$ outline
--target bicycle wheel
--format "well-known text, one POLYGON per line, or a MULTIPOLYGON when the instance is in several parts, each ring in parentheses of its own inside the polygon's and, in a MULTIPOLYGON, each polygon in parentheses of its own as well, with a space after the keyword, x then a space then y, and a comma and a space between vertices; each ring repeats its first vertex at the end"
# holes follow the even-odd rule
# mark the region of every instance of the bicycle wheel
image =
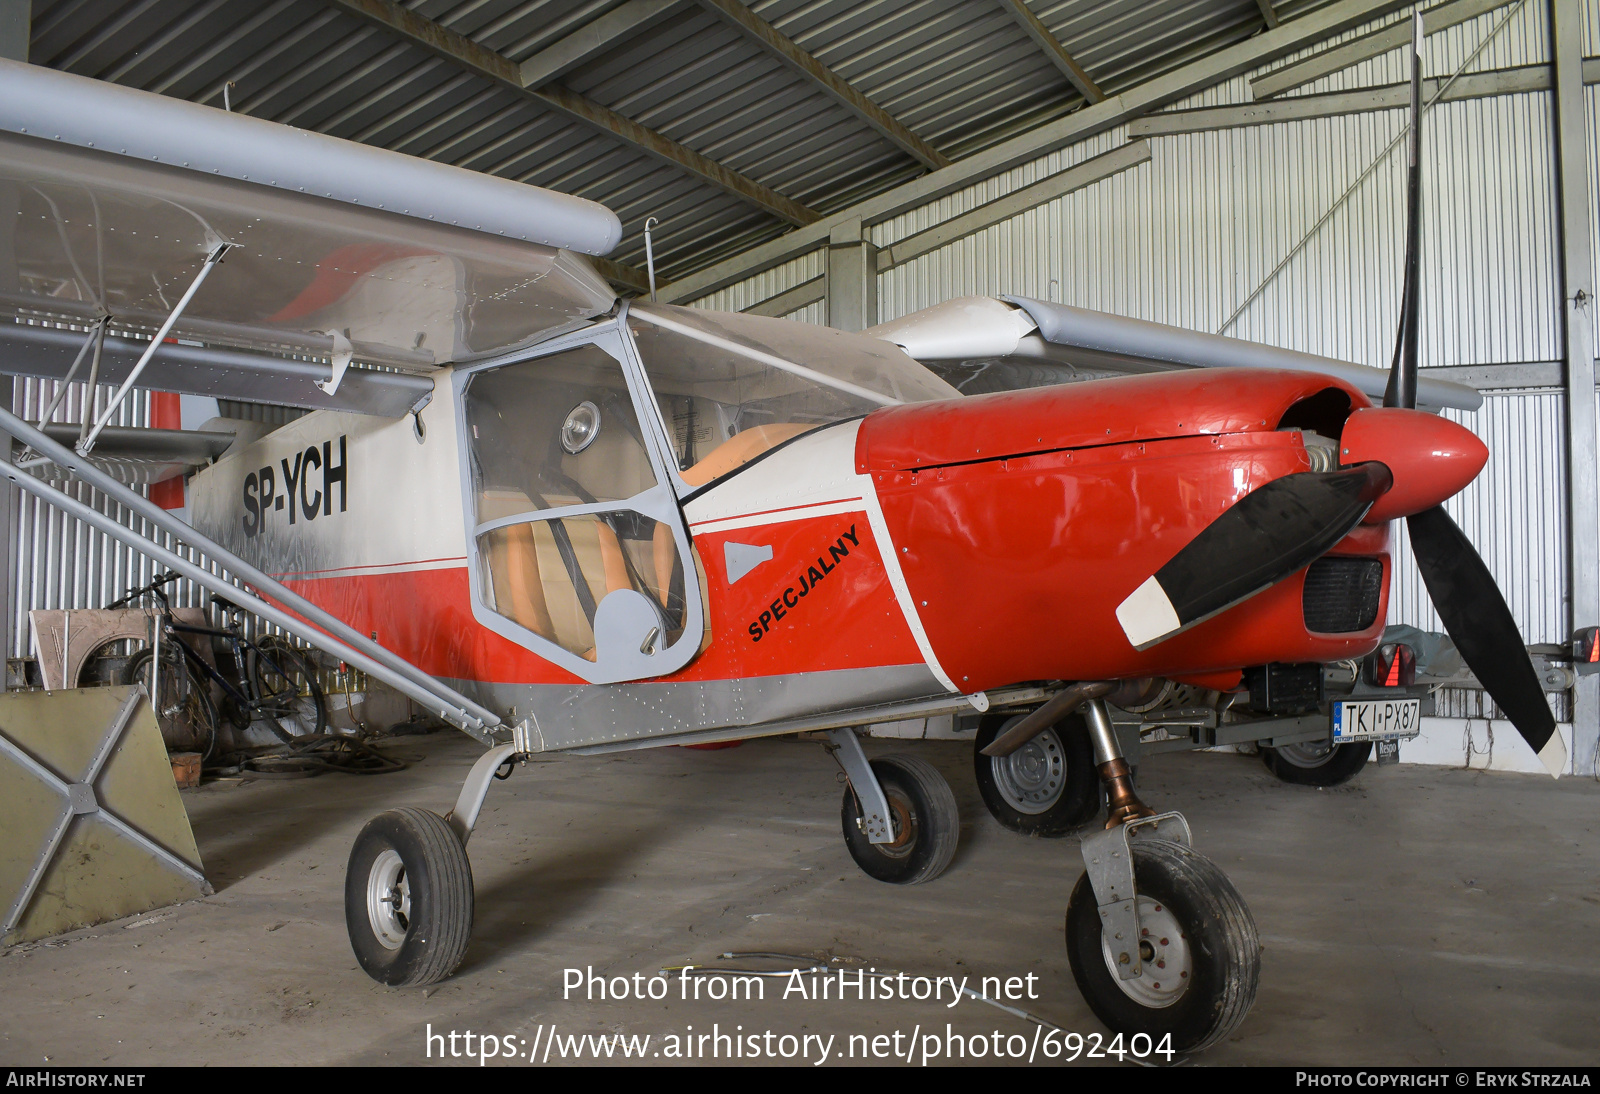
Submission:
POLYGON ((251 650, 250 663, 258 716, 264 718, 274 733, 286 741, 323 732, 326 728, 326 704, 311 659, 287 641, 277 636, 268 636, 251 650))
POLYGON ((170 640, 163 643, 159 671, 153 671, 156 665, 153 651, 147 648, 138 652, 128 663, 122 682, 142 684, 150 697, 164 741, 169 751, 200 750, 203 762, 210 759, 215 749, 217 733, 217 715, 205 681, 192 676, 182 651, 170 640))

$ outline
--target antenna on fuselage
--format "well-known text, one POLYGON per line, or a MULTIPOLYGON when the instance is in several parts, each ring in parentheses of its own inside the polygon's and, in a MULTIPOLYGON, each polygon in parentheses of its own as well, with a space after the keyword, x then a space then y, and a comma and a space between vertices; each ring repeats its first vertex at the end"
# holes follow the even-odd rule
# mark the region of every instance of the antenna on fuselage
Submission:
POLYGON ((644 236, 651 303, 656 302, 657 298, 656 282, 651 231, 651 226, 660 222, 656 217, 649 217, 645 223, 644 228, 644 236))

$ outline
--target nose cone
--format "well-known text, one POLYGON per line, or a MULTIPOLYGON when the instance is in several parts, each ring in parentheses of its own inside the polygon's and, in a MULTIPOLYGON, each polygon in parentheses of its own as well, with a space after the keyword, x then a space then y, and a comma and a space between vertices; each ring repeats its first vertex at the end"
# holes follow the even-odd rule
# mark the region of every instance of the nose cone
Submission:
POLYGON ((1390 468, 1395 485, 1375 503, 1363 522, 1379 523, 1427 510, 1459 492, 1479 474, 1488 459, 1488 449, 1478 437, 1459 424, 1426 412, 1395 408, 1367 408, 1354 411, 1347 420, 1341 436, 1341 464, 1348 466, 1375 460, 1390 468))

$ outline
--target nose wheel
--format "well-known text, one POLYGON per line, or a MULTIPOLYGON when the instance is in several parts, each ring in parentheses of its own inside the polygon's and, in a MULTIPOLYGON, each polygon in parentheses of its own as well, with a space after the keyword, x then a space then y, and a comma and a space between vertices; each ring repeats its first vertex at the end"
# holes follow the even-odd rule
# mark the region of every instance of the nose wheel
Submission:
POLYGON ((1253 1003, 1259 981, 1259 942, 1252 916, 1227 877, 1212 862, 1182 844, 1156 838, 1135 838, 1125 844, 1132 860, 1138 914, 1125 919, 1136 924, 1130 935, 1116 920, 1115 911, 1099 904, 1090 872, 1079 881, 1069 901, 1066 920, 1066 946, 1075 981, 1095 1015, 1112 1031, 1126 1034, 1147 1033, 1157 1045, 1178 1053, 1199 1051, 1217 1043, 1237 1029, 1253 1003))
POLYGON ((1108 1028, 1121 1035, 1147 1034, 1157 1052, 1195 1052, 1216 1044, 1238 1028, 1253 1003, 1259 980, 1259 943, 1255 923, 1241 897, 1217 865, 1192 850, 1189 823, 1178 813, 1155 814, 1138 798, 1102 699, 1084 704, 1084 718, 1108 804, 1108 827, 1082 838, 1085 870, 1068 901, 1065 935, 1070 966, 1084 1000, 1108 1028))

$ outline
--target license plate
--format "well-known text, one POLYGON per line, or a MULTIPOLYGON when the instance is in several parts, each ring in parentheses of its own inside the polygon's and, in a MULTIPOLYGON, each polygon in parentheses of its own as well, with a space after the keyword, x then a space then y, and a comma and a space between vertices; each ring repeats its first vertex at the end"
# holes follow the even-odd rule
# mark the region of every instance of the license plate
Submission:
POLYGON ((1335 743, 1352 741, 1405 738, 1415 737, 1420 731, 1420 699, 1405 699, 1351 701, 1337 702, 1332 707, 1332 738, 1335 743))

